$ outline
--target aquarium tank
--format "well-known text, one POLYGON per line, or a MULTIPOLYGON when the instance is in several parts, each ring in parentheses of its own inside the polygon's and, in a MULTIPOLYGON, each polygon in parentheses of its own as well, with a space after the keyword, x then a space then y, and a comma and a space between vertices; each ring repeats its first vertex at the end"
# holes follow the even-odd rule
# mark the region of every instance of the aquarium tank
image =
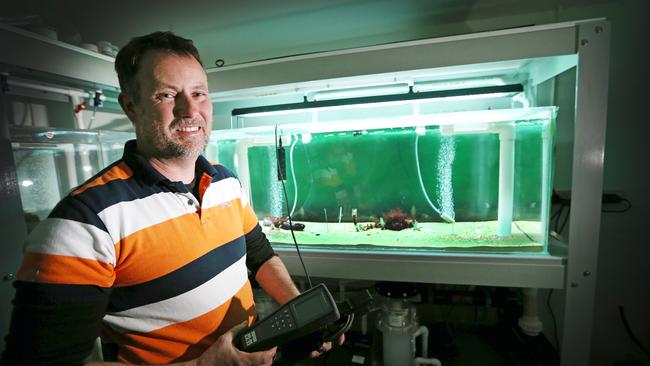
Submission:
POLYGON ((233 170, 248 193, 253 207, 268 238, 276 248, 293 244, 292 232, 301 248, 391 251, 470 252, 508 253, 512 252, 547 253, 548 219, 552 181, 552 157, 556 111, 555 107, 530 107, 493 99, 492 108, 476 110, 455 110, 439 99, 420 98, 416 100, 401 100, 361 103, 356 99, 351 103, 295 103, 263 108, 246 108, 233 110, 233 129, 214 131, 206 152, 209 158, 233 170))
POLYGON ((23 210, 29 232, 39 222, 44 220, 60 199, 86 180, 92 177, 102 169, 122 157, 124 145, 127 140, 136 138, 133 132, 68 130, 45 127, 11 127, 11 141, 23 210))

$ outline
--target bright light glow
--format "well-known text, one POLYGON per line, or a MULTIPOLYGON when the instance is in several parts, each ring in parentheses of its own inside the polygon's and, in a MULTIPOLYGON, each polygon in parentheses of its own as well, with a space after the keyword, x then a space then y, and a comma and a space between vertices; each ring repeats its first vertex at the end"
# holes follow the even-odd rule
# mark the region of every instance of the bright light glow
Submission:
POLYGON ((29 187, 33 185, 34 184, 33 181, 29 180, 23 180, 21 183, 22 186, 25 187, 29 187))
MULTIPOLYGON (((501 109, 438 113, 398 116, 368 119, 344 119, 322 123, 314 123, 308 122, 282 125, 283 131, 290 131, 294 134, 337 133, 348 131, 360 131, 364 134, 370 131, 374 133, 379 130, 395 128, 415 128, 419 126, 438 126, 455 125, 448 130, 452 133, 463 129, 466 131, 479 128, 485 129, 496 127, 489 124, 501 124, 505 122, 533 120, 547 120, 553 118, 557 111, 556 107, 538 107, 532 108, 501 109), (467 124, 466 129, 460 126, 467 124)), ((224 130, 212 135, 211 141, 250 139, 256 143, 273 143, 274 129, 267 126, 259 126, 233 130, 224 130)), ((288 145, 291 141, 286 141, 283 135, 283 145, 288 145)))
POLYGON ((312 101, 329 100, 349 98, 375 96, 385 95, 404 94, 408 93, 410 89, 408 84, 394 84, 390 85, 379 85, 375 86, 327 90, 319 91, 307 96, 308 100, 312 101))
POLYGON ((303 133, 301 136, 302 143, 306 144, 310 142, 312 140, 312 136, 311 133, 303 133))
POLYGON ((258 117, 285 116, 304 113, 310 113, 309 119, 313 123, 318 123, 318 112, 322 111, 345 110, 354 108, 355 109, 374 108, 378 106, 393 106, 410 104, 414 102, 406 99, 401 101, 393 101, 362 104, 342 105, 314 108, 309 108, 261 112, 255 112, 241 115, 237 117, 251 118, 258 117))
POLYGON ((424 126, 417 126, 415 129, 416 134, 420 136, 426 135, 425 134, 426 130, 424 126))
POLYGON ((241 115, 238 117, 253 118, 258 117, 285 116, 304 113, 311 113, 310 120, 314 123, 318 123, 318 118, 317 113, 321 111, 326 111, 368 108, 373 108, 387 106, 395 106, 412 104, 417 103, 421 104, 431 102, 449 102, 460 101, 495 98, 512 97, 512 93, 498 92, 500 93, 491 93, 467 95, 421 99, 415 100, 406 100, 379 102, 375 103, 357 104, 343 105, 313 108, 296 109, 276 111, 260 112, 255 112, 241 115))
POLYGON ((478 87, 493 86, 505 85, 505 82, 502 78, 495 77, 491 78, 466 79, 456 80, 430 81, 416 82, 413 87, 414 92, 422 92, 446 90, 461 89, 478 87))
POLYGON ((92 167, 88 165, 85 165, 82 167, 83 171, 88 172, 90 172, 92 169, 92 167))

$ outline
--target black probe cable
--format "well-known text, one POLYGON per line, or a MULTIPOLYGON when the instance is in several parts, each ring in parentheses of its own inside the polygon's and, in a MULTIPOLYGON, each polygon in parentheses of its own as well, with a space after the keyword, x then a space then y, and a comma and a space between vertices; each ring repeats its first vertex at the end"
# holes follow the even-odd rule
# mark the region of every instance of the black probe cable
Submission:
POLYGON ((284 196, 285 201, 287 209, 287 215, 289 223, 289 227, 293 240, 295 246, 308 283, 310 289, 313 287, 312 282, 308 273, 305 265, 294 233, 291 215, 289 211, 289 203, 286 189, 285 182, 286 177, 283 176, 283 172, 279 169, 280 163, 279 165, 278 149, 282 148, 281 141, 281 136, 278 140, 277 128, 278 130, 278 126, 276 123, 274 131, 274 137, 276 157, 276 163, 278 166, 278 174, 282 185, 284 196))

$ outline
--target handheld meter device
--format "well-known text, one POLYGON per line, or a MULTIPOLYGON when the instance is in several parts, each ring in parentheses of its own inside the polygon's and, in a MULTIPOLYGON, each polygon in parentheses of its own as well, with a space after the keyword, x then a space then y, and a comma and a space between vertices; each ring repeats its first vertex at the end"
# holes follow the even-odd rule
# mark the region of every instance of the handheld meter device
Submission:
POLYGON ((268 316, 237 334, 234 340, 235 347, 246 352, 254 352, 269 349, 275 346, 285 344, 318 331, 337 321, 341 316, 336 304, 325 284, 318 284, 285 304, 268 316))

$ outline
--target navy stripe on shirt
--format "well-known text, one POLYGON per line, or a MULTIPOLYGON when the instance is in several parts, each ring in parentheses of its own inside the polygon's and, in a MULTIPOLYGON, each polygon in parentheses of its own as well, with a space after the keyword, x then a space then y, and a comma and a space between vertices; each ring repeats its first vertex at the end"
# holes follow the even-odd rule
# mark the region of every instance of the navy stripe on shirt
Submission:
POLYGON ((246 243, 244 237, 242 236, 209 252, 180 268, 163 276, 141 284, 113 288, 108 309, 109 312, 119 312, 168 299, 187 292, 210 280, 244 256, 246 252, 246 243))

